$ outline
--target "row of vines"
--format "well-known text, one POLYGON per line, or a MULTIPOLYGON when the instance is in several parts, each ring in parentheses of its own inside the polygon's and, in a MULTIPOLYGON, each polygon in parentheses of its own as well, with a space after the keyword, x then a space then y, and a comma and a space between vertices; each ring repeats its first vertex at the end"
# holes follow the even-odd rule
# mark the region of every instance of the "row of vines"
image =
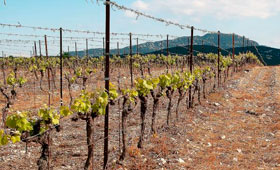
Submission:
POLYGON ((59 58, 51 57, 16 58, 12 57, 0 59, 0 63, 2 72, 2 81, 0 87, 0 91, 6 102, 2 109, 2 130, 0 130, 0 146, 2 147, 11 143, 23 142, 28 143, 32 142, 39 143, 41 147, 41 155, 37 163, 39 169, 47 169, 50 163, 49 156, 49 150, 51 138, 51 132, 60 132, 60 126, 61 122, 67 119, 74 121, 84 121, 86 125, 87 146, 88 150, 84 170, 93 167, 92 163, 94 147, 94 123, 97 117, 105 115, 105 108, 109 105, 118 107, 121 114, 121 151, 119 155, 119 162, 125 159, 128 145, 127 138, 127 118, 131 113, 138 112, 141 119, 140 128, 137 148, 143 148, 144 144, 144 137, 146 129, 150 128, 154 135, 157 133, 157 118, 161 101, 165 100, 168 101, 166 119, 166 125, 169 126, 173 114, 177 122, 180 115, 179 109, 184 101, 188 107, 183 110, 194 107, 195 100, 199 104, 202 98, 206 98, 209 93, 217 88, 219 84, 224 82, 234 73, 244 69, 247 64, 261 64, 256 56, 251 53, 246 53, 235 56, 234 60, 229 56, 220 56, 220 66, 218 70, 217 65, 218 55, 214 54, 203 54, 201 53, 194 57, 194 69, 190 71, 186 68, 189 64, 188 56, 141 55, 127 56, 123 58, 115 56, 111 57, 110 62, 112 65, 110 72, 116 76, 111 81, 109 94, 99 83, 97 77, 101 77, 104 73, 104 57, 96 58, 83 58, 71 57, 65 54, 63 61, 63 72, 64 92, 69 96, 69 100, 63 100, 63 106, 50 102, 51 89, 57 89, 57 83, 59 67, 59 58), (41 92, 49 95, 49 103, 42 107, 28 110, 15 111, 12 107, 17 100, 18 92, 23 88, 29 88, 33 82, 38 82, 41 92), (129 74, 122 76, 120 75, 121 69, 128 73, 130 61, 133 61, 132 70, 134 78, 132 88, 130 85, 129 74), (152 100, 152 117, 147 117, 148 100, 152 100), (147 127, 146 123, 147 119, 151 120, 151 127, 147 127), (175 107, 175 113, 172 113, 172 107, 175 107), (47 82, 48 87, 43 85, 47 82), (220 75, 219 79, 216 75, 220 75))

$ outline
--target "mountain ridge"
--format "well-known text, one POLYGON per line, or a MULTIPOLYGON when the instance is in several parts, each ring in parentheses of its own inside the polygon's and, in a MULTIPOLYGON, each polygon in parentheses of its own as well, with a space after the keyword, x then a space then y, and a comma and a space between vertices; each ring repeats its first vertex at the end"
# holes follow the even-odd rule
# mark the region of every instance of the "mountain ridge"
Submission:
MULTIPOLYGON (((143 43, 138 45, 139 51, 142 54, 148 53, 159 50, 163 48, 166 48, 167 44, 167 40, 163 40, 161 41, 149 42, 143 43)), ((194 36, 194 41, 193 45, 205 45, 209 45, 213 46, 217 45, 218 41, 218 38, 217 34, 206 34, 202 36, 194 36)), ((190 40, 190 36, 184 36, 169 40, 169 48, 171 48, 179 46, 187 46, 188 44, 188 37, 190 40)), ((221 48, 225 49, 232 48, 232 34, 221 34, 221 48)), ((98 48, 94 49, 89 49, 89 55, 92 56, 99 56, 103 55, 104 50, 101 48, 98 48)), ((243 37, 238 35, 235 35, 235 46, 238 47, 242 47, 243 45, 243 37)), ((120 55, 128 54, 129 50, 130 50, 128 46, 127 47, 121 48, 120 51, 120 55)), ((117 49, 111 49, 110 53, 113 55, 117 55, 118 51, 117 49)), ((82 51, 78 51, 78 56, 82 57, 82 56, 86 55, 84 50, 82 51)), ((248 40, 248 44, 259 45, 256 41, 248 40)), ((132 49, 133 53, 136 53, 137 46, 133 44, 132 49)), ((71 51, 69 55, 75 55, 75 52, 71 51)), ((244 44, 246 47, 247 42, 245 38, 245 44, 244 44)))
MULTIPOLYGON (((237 54, 241 52, 251 51, 260 58, 262 56, 264 61, 269 65, 280 65, 280 49, 270 47, 261 45, 257 42, 252 40, 245 39, 244 46, 243 48, 243 36, 235 35, 235 53, 237 54), (257 47, 258 51, 255 47, 257 47)), ((217 44, 218 38, 217 34, 206 34, 202 36, 194 36, 194 44, 193 42, 194 53, 196 54, 199 52, 208 53, 212 52, 213 53, 217 53, 217 44)), ((166 55, 166 47, 167 41, 163 40, 161 41, 149 42, 143 43, 138 46, 140 54, 159 54, 161 53, 166 55)), ((188 54, 188 40, 189 36, 183 36, 169 41, 169 52, 175 54, 184 55, 188 54)), ((221 34, 221 51, 223 55, 227 55, 231 53, 232 49, 232 34, 221 34)), ((100 48, 94 49, 89 49, 89 55, 93 57, 103 56, 104 49, 100 48)), ((125 47, 120 49, 120 56, 127 55, 129 51, 129 47, 125 47)), ((113 49, 109 52, 113 55, 117 55, 119 50, 113 49)), ((85 51, 78 51, 78 56, 82 57, 85 56, 85 51)), ((132 49, 134 55, 136 52, 137 46, 133 44, 132 49)), ((69 55, 77 55, 72 50, 69 55)))

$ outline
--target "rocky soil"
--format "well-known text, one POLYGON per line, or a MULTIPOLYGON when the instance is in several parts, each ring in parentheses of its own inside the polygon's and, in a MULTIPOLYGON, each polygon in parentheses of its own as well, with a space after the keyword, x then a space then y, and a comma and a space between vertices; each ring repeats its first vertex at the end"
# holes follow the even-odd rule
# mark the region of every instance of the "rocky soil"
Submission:
MULTIPOLYGON (((161 106, 157 121, 158 130, 156 134, 152 135, 150 131, 151 115, 151 100, 149 104, 147 119, 147 124, 144 148, 140 150, 136 147, 140 130, 140 118, 139 109, 128 117, 128 154, 124 162, 118 162, 119 154, 119 111, 117 106, 111 107, 110 124, 110 155, 108 169, 229 169, 280 169, 280 117, 279 104, 280 94, 279 90, 280 84, 280 67, 253 67, 232 76, 224 85, 208 95, 206 99, 203 99, 200 105, 197 102, 193 109, 187 109, 184 101, 181 106, 179 120, 174 119, 175 106, 173 113, 170 127, 166 126, 167 101, 161 101, 161 106)), ((51 169, 57 170, 64 169, 78 170, 83 169, 87 153, 85 123, 84 121, 73 122, 70 120, 66 120, 61 123, 63 128, 61 132, 53 132, 51 169)), ((25 143, 17 143, 19 144, 5 146, 0 148, 0 169, 6 170, 13 169, 37 169, 37 160, 40 156, 40 146, 30 142, 26 148, 25 143)), ((103 155, 103 116, 96 119, 95 128, 95 134, 94 169, 102 169, 103 155)))

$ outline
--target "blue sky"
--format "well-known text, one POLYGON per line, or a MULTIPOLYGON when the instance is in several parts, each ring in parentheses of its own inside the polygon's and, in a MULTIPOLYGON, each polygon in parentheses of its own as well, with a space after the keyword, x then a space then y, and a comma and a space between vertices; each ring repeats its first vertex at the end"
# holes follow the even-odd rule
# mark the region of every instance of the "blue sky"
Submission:
MULTIPOLYGON (((257 41, 261 44, 270 46, 280 48, 280 0, 214 0, 175 0, 114 0, 119 4, 139 10, 151 15, 174 21, 183 24, 193 25, 196 27, 216 31, 220 30, 222 32, 229 33, 233 32, 250 38, 257 41)), ((3 6, 3 0, 1 0, 0 11, 0 23, 7 23, 14 24, 21 23, 22 25, 47 27, 76 29, 98 31, 104 31, 105 23, 104 6, 101 1, 98 5, 95 0, 93 4, 90 0, 7 0, 7 5, 3 6)), ((144 18, 140 16, 137 20, 135 15, 128 12, 120 11, 116 9, 111 11, 112 20, 111 23, 111 32, 118 32, 146 33, 155 34, 168 34, 182 36, 190 35, 190 29, 183 30, 174 26, 169 26, 144 18)), ((38 31, 30 29, 24 29, 6 28, 0 27, 0 33, 8 33, 48 35, 57 35, 60 34, 48 31, 38 31)), ((90 42, 90 47, 102 47, 102 43, 96 42, 90 42)), ((6 37, 1 34, 2 39, 24 39, 24 37, 6 37)), ((66 32, 65 36, 91 36, 93 35, 70 34, 66 32)), ((73 43, 65 44, 64 51, 70 45, 70 50, 73 49, 73 43)), ((24 45, 30 45, 30 49, 25 48, 21 51, 30 51, 32 43, 24 45)), ((53 46, 53 53, 57 53, 57 48, 55 44, 53 46)), ((0 50, 2 48, 7 50, 11 47, 4 47, 0 45, 0 50)), ((80 45, 79 50, 83 49, 85 45, 80 45)), ((23 48, 14 47, 15 51, 23 48)), ((197 36, 203 33, 195 32, 197 36)), ((125 44, 129 42, 122 42, 125 44)))

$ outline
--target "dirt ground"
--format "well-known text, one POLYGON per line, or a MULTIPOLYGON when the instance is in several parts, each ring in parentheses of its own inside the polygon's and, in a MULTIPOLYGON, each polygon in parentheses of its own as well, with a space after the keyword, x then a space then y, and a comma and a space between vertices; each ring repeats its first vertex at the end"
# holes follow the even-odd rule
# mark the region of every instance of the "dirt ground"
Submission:
MULTIPOLYGON (((110 122, 110 153, 108 169, 213 169, 280 169, 280 118, 279 103, 280 95, 279 91, 280 83, 280 67, 252 67, 247 71, 243 71, 234 75, 223 86, 207 96, 207 99, 203 99, 201 105, 196 104, 193 109, 187 109, 184 101, 180 108, 180 116, 177 122, 174 115, 175 107, 173 109, 171 125, 166 127, 167 100, 162 100, 160 110, 156 124, 158 128, 157 134, 152 135, 150 131, 151 117, 151 99, 149 102, 149 106, 146 118, 147 126, 145 136, 144 148, 140 150, 136 148, 140 129, 140 116, 139 109, 128 117, 128 153, 124 162, 117 163, 119 156, 119 111, 117 106, 111 107, 110 122)), ((52 155, 51 165, 54 170, 66 169, 77 170, 83 169, 86 158, 87 150, 85 125, 84 121, 73 122, 66 120, 61 123, 63 128, 61 132, 53 132, 52 155)), ((28 144, 27 151, 25 143, 17 143, 19 144, 5 146, 0 148, 0 169, 6 170, 13 169, 37 169, 37 160, 40 156, 40 145, 33 143, 28 144)), ((95 122, 95 134, 94 169, 102 169, 103 155, 103 121, 104 117, 98 117, 95 122)))

